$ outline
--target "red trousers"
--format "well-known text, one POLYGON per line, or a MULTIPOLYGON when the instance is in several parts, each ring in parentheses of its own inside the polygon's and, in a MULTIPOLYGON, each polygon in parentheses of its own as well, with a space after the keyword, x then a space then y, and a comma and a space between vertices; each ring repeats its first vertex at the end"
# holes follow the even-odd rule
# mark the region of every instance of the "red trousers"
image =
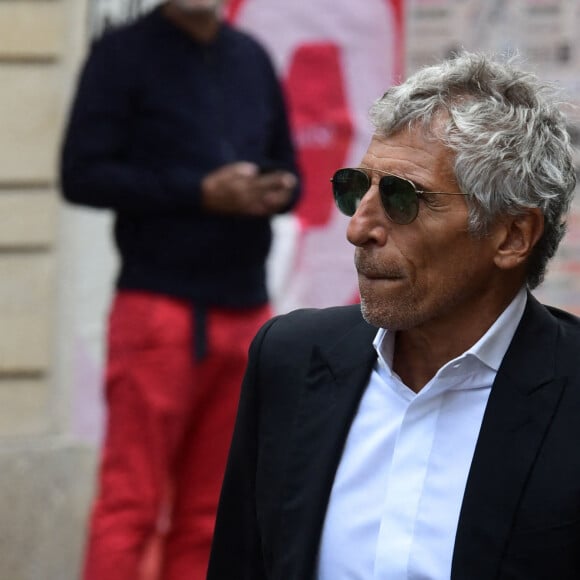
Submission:
POLYGON ((116 296, 110 316, 106 383, 107 425, 102 451, 98 490, 93 508, 86 551, 84 580, 134 580, 139 579, 147 547, 163 525, 164 529, 158 577, 162 580, 205 580, 215 516, 249 345, 257 330, 272 315, 268 306, 243 310, 208 309, 206 323, 207 355, 196 363, 192 341, 194 323, 191 303, 153 294, 123 291, 116 296))

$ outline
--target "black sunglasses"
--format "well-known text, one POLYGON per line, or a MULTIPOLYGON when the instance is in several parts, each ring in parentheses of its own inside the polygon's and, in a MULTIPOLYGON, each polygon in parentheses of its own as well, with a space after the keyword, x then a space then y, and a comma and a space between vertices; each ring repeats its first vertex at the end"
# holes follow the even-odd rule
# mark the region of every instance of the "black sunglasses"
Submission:
POLYGON ((357 209, 362 199, 371 187, 371 179, 368 173, 373 171, 383 174, 379 182, 380 199, 387 217, 395 223, 402 225, 410 224, 417 217, 419 209, 419 197, 424 194, 468 195, 461 192, 435 192, 418 190, 414 183, 407 179, 376 169, 362 167, 360 168, 344 168, 337 170, 331 180, 334 198, 336 205, 341 212, 348 216, 353 216, 357 209))

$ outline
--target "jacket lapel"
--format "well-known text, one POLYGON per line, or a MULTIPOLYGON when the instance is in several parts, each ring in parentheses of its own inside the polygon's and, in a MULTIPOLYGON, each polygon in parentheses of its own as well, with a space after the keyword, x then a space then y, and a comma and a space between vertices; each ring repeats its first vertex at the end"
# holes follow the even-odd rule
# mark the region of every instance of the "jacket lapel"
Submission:
POLYGON ((315 346, 312 352, 310 368, 300 399, 292 439, 280 526, 279 561, 273 577, 282 580, 305 580, 312 577, 327 503, 337 467, 350 426, 376 358, 372 342, 377 330, 361 321, 328 350, 315 346))
POLYGON ((484 416, 468 479, 459 520, 454 552, 451 577, 455 579, 488 580, 497 576, 503 551, 507 543, 520 497, 559 402, 565 381, 554 377, 555 357, 558 326, 543 307, 532 297, 528 295, 528 304, 521 322, 496 377, 484 416))

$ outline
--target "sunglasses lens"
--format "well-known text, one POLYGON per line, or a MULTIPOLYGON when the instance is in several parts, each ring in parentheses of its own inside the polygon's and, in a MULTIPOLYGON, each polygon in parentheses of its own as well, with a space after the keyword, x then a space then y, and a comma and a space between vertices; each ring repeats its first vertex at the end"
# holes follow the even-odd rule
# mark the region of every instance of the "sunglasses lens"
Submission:
POLYGON ((396 176, 385 176, 380 179, 379 188, 383 205, 386 212, 392 221, 398 224, 405 225, 410 223, 417 217, 418 211, 418 203, 416 191, 411 183, 403 179, 396 176))
POLYGON ((348 216, 353 216, 362 198, 366 193, 370 187, 370 181, 368 176, 362 171, 350 168, 345 168, 337 171, 332 178, 333 193, 335 202, 339 210, 344 214, 348 216))

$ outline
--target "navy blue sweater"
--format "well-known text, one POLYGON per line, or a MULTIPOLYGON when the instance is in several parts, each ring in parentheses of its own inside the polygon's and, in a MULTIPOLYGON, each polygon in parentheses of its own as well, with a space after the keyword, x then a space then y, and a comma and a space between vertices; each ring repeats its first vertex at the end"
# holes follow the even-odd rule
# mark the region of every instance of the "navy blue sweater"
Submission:
MULTIPOLYGON (((266 303, 265 262, 271 243, 270 219, 207 214, 200 206, 200 182, 206 174, 224 164, 241 160, 264 164, 272 164, 297 172, 281 87, 267 54, 255 40, 223 23, 216 40, 209 45, 197 44, 191 37, 168 21, 158 8, 131 25, 110 32, 94 44, 81 75, 62 150, 61 183, 64 196, 70 202, 115 210, 115 240, 121 257, 118 288, 147 290, 185 298, 201 304, 241 308, 266 303)), ((298 187, 293 198, 286 211, 296 202, 298 187)))

